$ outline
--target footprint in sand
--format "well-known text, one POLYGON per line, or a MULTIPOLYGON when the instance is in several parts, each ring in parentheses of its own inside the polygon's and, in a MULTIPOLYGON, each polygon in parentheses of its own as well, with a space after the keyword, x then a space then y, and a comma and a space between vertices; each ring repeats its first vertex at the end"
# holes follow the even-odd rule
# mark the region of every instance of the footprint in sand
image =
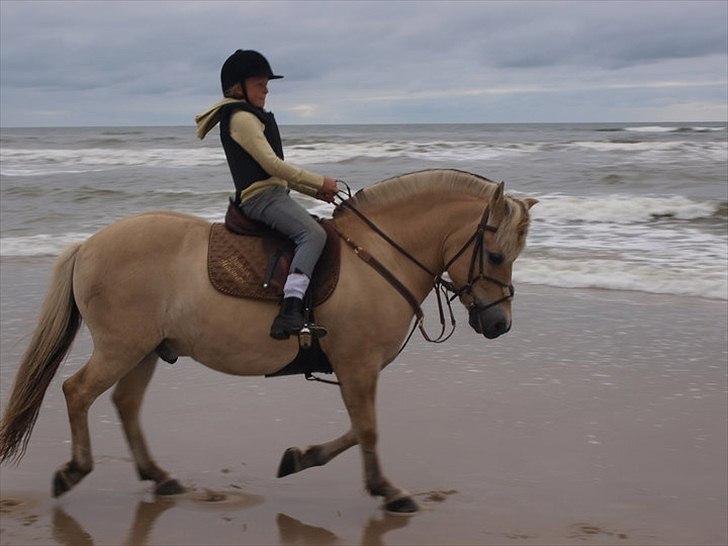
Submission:
POLYGON ((22 504, 22 501, 14 499, 0 499, 0 513, 6 514, 14 511, 14 508, 22 504))
POLYGON ((0 514, 7 515, 11 515, 18 514, 38 505, 39 503, 38 499, 26 498, 22 498, 18 496, 0 497, 0 514))
POLYGON ((417 493, 412 496, 424 497, 423 500, 425 502, 444 502, 448 496, 458 493, 459 492, 453 489, 451 490, 436 490, 418 493, 417 493))
POLYGON ((249 508, 261 504, 264 500, 262 496, 240 492, 242 491, 218 490, 205 488, 200 491, 196 490, 189 491, 175 497, 175 502, 180 506, 189 506, 191 502, 195 507, 231 509, 232 508, 249 508))
POLYGON ((596 525, 585 523, 578 523, 570 526, 571 532, 566 538, 574 538, 584 540, 593 537, 597 535, 601 535, 624 540, 628 538, 628 534, 604 529, 596 525))

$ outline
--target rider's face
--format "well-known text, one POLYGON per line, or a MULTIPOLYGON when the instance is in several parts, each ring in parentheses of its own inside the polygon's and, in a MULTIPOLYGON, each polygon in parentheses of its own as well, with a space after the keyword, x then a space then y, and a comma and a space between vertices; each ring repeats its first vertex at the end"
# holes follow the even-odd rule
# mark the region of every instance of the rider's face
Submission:
POLYGON ((266 98, 268 91, 267 85, 269 78, 265 76, 254 76, 246 79, 245 82, 246 93, 249 102, 256 107, 263 108, 265 105, 266 98))

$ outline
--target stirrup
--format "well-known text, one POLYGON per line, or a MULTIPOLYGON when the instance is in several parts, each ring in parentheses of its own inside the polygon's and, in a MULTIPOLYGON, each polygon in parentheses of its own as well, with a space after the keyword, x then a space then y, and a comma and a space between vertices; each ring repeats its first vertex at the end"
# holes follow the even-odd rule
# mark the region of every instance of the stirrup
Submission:
POLYGON ((310 323, 306 323, 298 334, 300 347, 306 349, 310 348, 313 341, 313 339, 321 339, 327 335, 327 331, 325 327, 310 323))

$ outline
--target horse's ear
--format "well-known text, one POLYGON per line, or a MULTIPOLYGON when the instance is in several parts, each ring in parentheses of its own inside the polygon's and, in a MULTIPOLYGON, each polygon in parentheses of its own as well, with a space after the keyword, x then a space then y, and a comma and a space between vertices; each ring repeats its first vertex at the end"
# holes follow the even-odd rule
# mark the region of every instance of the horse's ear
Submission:
POLYGON ((500 200, 501 200, 504 194, 504 188, 505 184, 502 180, 498 185, 496 189, 492 198, 492 203, 496 203, 500 200))
POLYGON ((526 204, 527 208, 527 209, 531 209, 535 204, 539 203, 539 200, 535 198, 529 197, 527 197, 521 200, 526 204))

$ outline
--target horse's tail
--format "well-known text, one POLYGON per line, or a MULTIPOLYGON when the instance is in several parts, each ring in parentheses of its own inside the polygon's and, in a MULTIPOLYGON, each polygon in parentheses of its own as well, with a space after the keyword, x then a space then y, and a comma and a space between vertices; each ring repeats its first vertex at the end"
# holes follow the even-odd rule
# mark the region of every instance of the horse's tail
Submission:
POLYGON ((80 243, 63 252, 56 262, 49 290, 44 301, 39 321, 18 370, 10 399, 0 426, 0 463, 9 460, 18 462, 24 454, 34 425, 38 416, 42 400, 49 385, 75 337, 81 323, 81 316, 75 301, 73 291, 73 272, 80 243))

